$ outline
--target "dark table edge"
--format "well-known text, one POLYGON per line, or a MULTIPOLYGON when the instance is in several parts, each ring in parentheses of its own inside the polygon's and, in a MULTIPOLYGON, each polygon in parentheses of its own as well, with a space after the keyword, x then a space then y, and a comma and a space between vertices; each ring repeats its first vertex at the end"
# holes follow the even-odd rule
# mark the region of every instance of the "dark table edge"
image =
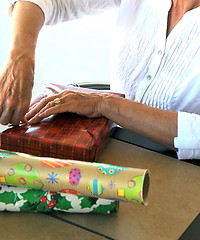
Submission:
MULTIPOLYGON (((111 137, 112 138, 125 142, 130 143, 128 144, 133 144, 137 146, 142 147, 149 150, 160 153, 161 154, 177 159, 177 155, 175 151, 171 150, 168 148, 162 145, 151 140, 140 135, 123 128, 119 127, 116 127, 111 137)), ((197 166, 200 166, 200 160, 198 159, 193 159, 189 160, 180 160, 192 164, 193 164, 197 166)))
POLYGON ((181 236, 179 239, 180 240, 199 240, 200 238, 200 214, 197 215, 197 216, 185 231, 181 236))

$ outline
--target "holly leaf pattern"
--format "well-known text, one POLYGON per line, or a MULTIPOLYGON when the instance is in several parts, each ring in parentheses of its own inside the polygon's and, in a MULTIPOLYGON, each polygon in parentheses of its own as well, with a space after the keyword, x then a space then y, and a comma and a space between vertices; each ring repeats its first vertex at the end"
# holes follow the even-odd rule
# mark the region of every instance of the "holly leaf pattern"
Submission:
MULTIPOLYGON (((82 204, 80 204, 82 209, 87 208, 92 208, 93 205, 96 204, 97 200, 97 198, 89 197, 83 197, 82 195, 81 203, 82 204)), ((79 197, 81 198, 80 195, 79 197)))
POLYGON ((68 210, 73 208, 70 201, 65 199, 66 198, 62 198, 61 201, 60 199, 56 205, 56 208, 63 210, 68 210))
POLYGON ((14 192, 4 192, 0 194, 0 201, 6 204, 15 204, 16 202, 16 201, 20 200, 16 195, 14 192))
POLYGON ((9 190, 5 190, 0 192, 0 203, 2 203, 2 211, 12 211, 12 205, 15 211, 36 212, 42 212, 63 211, 67 211, 71 209, 80 212, 81 209, 86 209, 91 211, 88 212, 99 213, 107 213, 116 212, 118 208, 115 202, 108 203, 102 202, 97 198, 91 197, 81 196, 71 197, 62 195, 58 192, 54 192, 37 189, 26 189, 25 192, 21 190, 14 191, 15 189, 12 191, 9 187, 9 190))
POLYGON ((34 190, 30 189, 26 192, 21 194, 21 196, 22 196, 24 200, 26 200, 31 204, 35 203, 40 202, 40 199, 43 195, 44 197, 44 192, 46 192, 42 190, 38 190, 36 189, 35 188, 34 193, 33 195, 33 191, 34 190))
POLYGON ((20 207, 20 211, 30 212, 31 211, 35 211, 34 207, 36 206, 34 204, 30 204, 30 202, 26 202, 23 204, 24 205, 20 207))
POLYGON ((47 204, 42 203, 38 202, 39 203, 31 204, 31 203, 27 201, 28 202, 24 203, 22 207, 20 207, 21 212, 22 211, 33 212, 48 212, 52 210, 48 208, 47 204))
POLYGON ((36 207, 35 211, 38 212, 49 212, 54 210, 49 208, 47 203, 39 203, 36 207))
POLYGON ((114 202, 110 203, 112 204, 106 205, 101 205, 101 204, 92 210, 92 213, 103 213, 101 212, 106 213, 116 212, 117 210, 116 203, 114 202))

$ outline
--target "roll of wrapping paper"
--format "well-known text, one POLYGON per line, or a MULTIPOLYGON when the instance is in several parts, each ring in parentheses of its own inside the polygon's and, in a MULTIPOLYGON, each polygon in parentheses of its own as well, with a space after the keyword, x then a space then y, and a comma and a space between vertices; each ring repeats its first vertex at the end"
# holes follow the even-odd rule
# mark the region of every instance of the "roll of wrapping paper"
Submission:
POLYGON ((67 193, 63 193, 47 191, 39 189, 29 189, 21 187, 15 186, 11 186, 0 184, 0 211, 21 212, 48 212, 59 211, 73 213, 92 213, 109 214, 118 211, 118 203, 117 201, 98 198, 76 195, 67 193))
POLYGON ((149 186, 149 177, 148 170, 144 169, 121 167, 98 163, 93 163, 71 160, 62 160, 54 158, 45 158, 33 156, 22 153, 17 153, 0 150, 0 183, 10 185, 14 185, 29 188, 46 190, 65 193, 72 193, 79 195, 95 197, 120 201, 124 201, 145 204, 149 186))

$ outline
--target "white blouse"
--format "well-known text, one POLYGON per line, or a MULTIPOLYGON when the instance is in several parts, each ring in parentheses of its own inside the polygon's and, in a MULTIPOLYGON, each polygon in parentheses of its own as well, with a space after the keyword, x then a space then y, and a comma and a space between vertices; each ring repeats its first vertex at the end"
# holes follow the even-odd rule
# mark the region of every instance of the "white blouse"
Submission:
POLYGON ((167 38, 166 37, 168 12, 171 6, 171 0, 165 0, 161 1, 153 0, 122 0, 120 4, 120 0, 29 0, 38 5, 43 10, 45 17, 45 23, 50 25, 76 18, 86 14, 92 14, 113 7, 120 5, 118 18, 116 32, 113 38, 113 75, 111 81, 111 90, 125 93, 126 97, 134 101, 139 102, 154 107, 178 112, 178 135, 174 140, 174 146, 178 148, 178 159, 200 159, 200 70, 199 66, 200 54, 200 7, 187 12, 171 32, 167 38))

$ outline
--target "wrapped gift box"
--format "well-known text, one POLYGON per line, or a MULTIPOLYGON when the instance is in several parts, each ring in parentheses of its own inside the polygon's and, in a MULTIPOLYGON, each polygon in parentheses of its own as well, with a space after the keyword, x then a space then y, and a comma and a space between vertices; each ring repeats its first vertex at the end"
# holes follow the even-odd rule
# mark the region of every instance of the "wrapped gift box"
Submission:
MULTIPOLYGON (((95 161, 98 157, 111 135, 116 124, 103 117, 97 118, 89 118, 70 113, 65 113, 47 118, 37 124, 32 125, 24 124, 17 126, 13 126, 9 127, 1 133, 0 140, 0 145, 1 149, 12 151, 21 152, 43 157, 50 157, 66 159, 73 159, 85 161, 95 161)), ((33 104, 45 96, 53 93, 57 93, 65 89, 78 89, 81 91, 92 91, 84 88, 79 88, 54 84, 48 84, 31 103, 33 104)))
POLYGON ((1 149, 18 152, 22 152, 38 156, 59 158, 66 159, 73 159, 85 161, 95 161, 98 157, 107 142, 112 131, 112 127, 106 118, 97 118, 93 119, 69 113, 66 113, 45 119, 41 122, 33 125, 23 124, 18 126, 10 127, 1 133, 1 149))

